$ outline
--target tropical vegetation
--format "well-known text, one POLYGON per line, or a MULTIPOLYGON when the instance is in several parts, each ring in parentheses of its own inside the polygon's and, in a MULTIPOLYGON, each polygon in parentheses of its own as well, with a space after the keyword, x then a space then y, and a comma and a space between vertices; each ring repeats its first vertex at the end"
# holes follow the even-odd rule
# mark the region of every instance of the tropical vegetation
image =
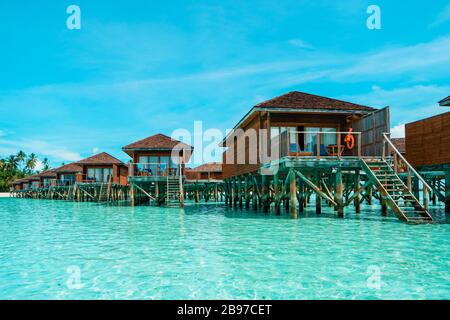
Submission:
POLYGON ((48 170, 50 168, 47 157, 42 160, 42 170, 36 170, 39 162, 40 162, 36 154, 32 153, 28 155, 24 151, 19 151, 17 154, 11 155, 4 158, 0 158, 0 192, 9 191, 11 183, 15 180, 44 171, 48 170))

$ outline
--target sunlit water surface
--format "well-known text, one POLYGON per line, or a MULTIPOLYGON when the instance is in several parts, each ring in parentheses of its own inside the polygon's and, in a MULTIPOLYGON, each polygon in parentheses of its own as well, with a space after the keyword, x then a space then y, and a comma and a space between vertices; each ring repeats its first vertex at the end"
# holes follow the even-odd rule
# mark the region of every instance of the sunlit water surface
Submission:
POLYGON ((267 299, 450 299, 450 226, 441 206, 433 211, 438 223, 414 226, 400 223, 393 217, 381 218, 379 206, 365 207, 359 216, 347 209, 346 219, 337 219, 332 209, 326 208, 320 218, 315 215, 313 206, 297 220, 243 210, 226 208, 221 205, 188 205, 185 210, 148 207, 111 207, 95 204, 19 199, 0 199, 0 299, 267 299))

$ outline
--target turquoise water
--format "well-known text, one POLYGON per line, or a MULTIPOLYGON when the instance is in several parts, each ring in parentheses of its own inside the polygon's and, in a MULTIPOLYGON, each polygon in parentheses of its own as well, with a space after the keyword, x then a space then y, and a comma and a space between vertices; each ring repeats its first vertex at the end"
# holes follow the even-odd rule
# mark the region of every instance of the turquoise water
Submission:
POLYGON ((20 199, 0 199, 0 299, 238 299, 450 299, 450 227, 441 208, 435 210, 438 224, 413 226, 397 222, 395 218, 381 218, 379 207, 365 207, 359 216, 347 210, 346 219, 337 219, 331 209, 320 217, 315 216, 313 206, 297 220, 213 205, 188 205, 185 210, 147 207, 111 207, 94 204, 20 199))

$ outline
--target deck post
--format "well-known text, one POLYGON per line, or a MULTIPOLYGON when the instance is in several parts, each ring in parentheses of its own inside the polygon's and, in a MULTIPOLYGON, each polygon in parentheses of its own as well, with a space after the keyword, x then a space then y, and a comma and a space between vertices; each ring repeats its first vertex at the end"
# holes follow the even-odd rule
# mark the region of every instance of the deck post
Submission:
POLYGON ((373 190, 372 185, 367 191, 365 194, 367 195, 367 199, 366 197, 367 203, 368 205, 372 205, 373 194, 373 190))
MULTIPOLYGON (((316 194, 316 214, 319 215, 322 213, 322 199, 319 193, 317 191, 316 194)), ((321 192, 322 190, 321 177, 320 172, 317 172, 316 176, 316 180, 317 186, 321 192)))
POLYGON ((432 182, 433 190, 431 194, 431 199, 433 206, 435 206, 437 201, 437 196, 435 191, 434 191, 436 188, 436 179, 433 179, 432 182))
POLYGON ((131 206, 134 206, 135 204, 134 190, 134 186, 131 182, 130 187, 130 192, 131 206))
POLYGON ((247 174, 245 177, 244 194, 245 192, 245 208, 248 209, 249 209, 250 205, 250 200, 249 183, 249 177, 247 174))
POLYGON ((238 179, 238 188, 239 202, 239 206, 242 210, 243 204, 243 196, 242 191, 243 193, 242 186, 242 180, 240 176, 238 179))
POLYGON ((299 179, 297 189, 299 190, 298 203, 298 208, 299 212, 304 212, 305 206, 305 192, 306 188, 304 183, 300 180, 299 179))
POLYGON ((445 176, 445 211, 446 213, 450 213, 450 169, 446 171, 445 176))
POLYGON ((274 195, 275 209, 275 213, 276 215, 280 215, 281 214, 280 209, 280 205, 281 197, 279 187, 279 183, 278 174, 275 174, 274 177, 273 181, 274 183, 274 195))
POLYGON ((426 186, 424 184, 423 187, 423 201, 424 207, 427 211, 429 208, 429 199, 428 190, 426 186))
POLYGON ((269 203, 268 195, 268 191, 269 191, 267 186, 268 178, 266 175, 262 175, 262 202, 263 212, 268 213, 269 211, 269 207, 268 203, 269 203))
POLYGON ((339 218, 343 218, 344 217, 343 196, 343 188, 342 173, 341 169, 337 169, 337 171, 335 177, 335 181, 336 187, 335 191, 336 193, 335 197, 336 197, 335 201, 337 205, 337 214, 339 218))
POLYGON ((416 197, 419 202, 420 202, 420 196, 419 181, 418 177, 415 176, 413 180, 413 193, 415 197, 416 197))
MULTIPOLYGON (((359 170, 355 170, 355 179, 354 184, 355 182, 354 191, 355 193, 359 192, 360 187, 361 189, 360 182, 360 172, 359 170)), ((354 204, 356 213, 360 213, 360 197, 361 196, 357 195, 354 200, 354 204)))
POLYGON ((382 212, 382 216, 386 217, 388 215, 388 211, 387 202, 384 196, 380 194, 380 200, 382 212))
POLYGON ((257 193, 256 186, 256 182, 253 178, 252 187, 252 204, 253 210, 257 211, 258 204, 257 203, 257 193))
POLYGON ((295 170, 291 170, 289 175, 290 179, 290 216, 293 220, 298 218, 297 212, 297 208, 296 203, 297 199, 296 192, 297 194, 296 179, 296 175, 294 171, 295 170))

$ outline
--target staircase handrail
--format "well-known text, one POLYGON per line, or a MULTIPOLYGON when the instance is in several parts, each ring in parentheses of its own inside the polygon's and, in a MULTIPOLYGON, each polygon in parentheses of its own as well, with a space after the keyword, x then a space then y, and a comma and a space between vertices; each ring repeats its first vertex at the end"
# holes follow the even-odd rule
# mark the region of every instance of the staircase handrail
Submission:
POLYGON ((396 154, 404 163, 407 166, 408 170, 412 171, 417 178, 422 182, 424 187, 428 189, 431 193, 432 189, 425 180, 414 168, 406 159, 395 146, 391 140, 389 138, 386 133, 383 133, 383 137, 385 141, 389 144, 392 149, 396 154))

